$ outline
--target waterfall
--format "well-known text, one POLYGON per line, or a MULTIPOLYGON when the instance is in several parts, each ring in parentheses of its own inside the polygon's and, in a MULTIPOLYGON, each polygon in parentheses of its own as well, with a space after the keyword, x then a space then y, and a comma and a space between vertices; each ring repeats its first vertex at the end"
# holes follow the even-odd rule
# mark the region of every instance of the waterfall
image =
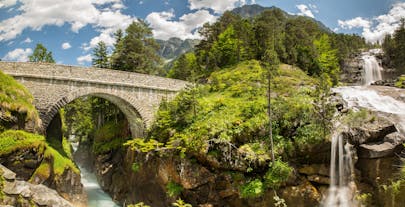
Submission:
MULTIPOLYGON (((334 127, 336 132, 332 135, 331 152, 330 181, 330 187, 327 196, 322 203, 324 207, 347 207, 358 206, 354 197, 356 188, 354 181, 354 171, 351 152, 350 148, 352 147, 349 143, 345 143, 338 127, 334 127)), ((390 117, 396 125, 396 127, 400 132, 405 133, 405 103, 401 101, 397 100, 390 96, 380 95, 377 90, 383 91, 387 89, 386 87, 354 86, 351 87, 344 87, 334 88, 333 91, 340 94, 347 103, 349 108, 356 110, 360 108, 365 108, 372 111, 387 113, 392 114, 390 117)), ((403 93, 403 90, 390 88, 389 91, 399 94, 403 93)))
POLYGON ((364 85, 369 85, 374 82, 380 80, 382 80, 382 71, 383 69, 379 64, 375 56, 373 55, 369 52, 366 52, 362 54, 363 66, 364 72, 364 76, 363 81, 364 85))
POLYGON ((323 206, 328 207, 350 207, 355 205, 354 195, 355 187, 353 180, 354 169, 352 161, 351 146, 349 143, 344 144, 343 138, 340 133, 336 132, 332 135, 331 152, 331 156, 330 179, 330 185, 327 196, 324 202, 323 201, 323 206))

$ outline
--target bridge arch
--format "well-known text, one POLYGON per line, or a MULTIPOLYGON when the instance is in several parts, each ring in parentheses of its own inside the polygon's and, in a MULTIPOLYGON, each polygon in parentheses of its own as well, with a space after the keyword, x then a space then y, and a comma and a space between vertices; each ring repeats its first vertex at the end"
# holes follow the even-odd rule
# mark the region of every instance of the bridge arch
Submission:
POLYGON ((60 108, 80 97, 85 96, 94 96, 106 99, 118 106, 128 119, 133 136, 142 136, 145 128, 150 127, 159 104, 164 99, 171 100, 181 90, 187 87, 189 83, 184 81, 136 73, 106 69, 81 67, 44 63, 0 62, 0 69, 5 73, 12 76, 26 87, 32 94, 34 98, 34 104, 40 114, 41 119, 44 132, 60 108))
POLYGON ((139 100, 135 100, 131 97, 127 97, 125 94, 119 93, 114 93, 108 92, 104 90, 93 90, 81 89, 65 95, 58 100, 54 103, 49 105, 47 109, 43 110, 40 114, 42 122, 42 127, 44 131, 46 130, 54 117, 59 111, 62 108, 71 102, 79 98, 88 96, 92 96, 102 98, 107 100, 116 105, 123 113, 126 117, 129 123, 132 136, 137 137, 142 137, 147 126, 147 114, 143 113, 146 111, 139 103, 139 100))

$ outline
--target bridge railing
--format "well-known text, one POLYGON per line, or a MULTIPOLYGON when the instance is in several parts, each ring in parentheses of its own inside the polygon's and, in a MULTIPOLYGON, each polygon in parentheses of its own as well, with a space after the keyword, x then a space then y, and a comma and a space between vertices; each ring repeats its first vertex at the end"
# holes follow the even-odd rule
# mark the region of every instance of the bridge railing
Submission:
POLYGON ((0 70, 7 74, 17 77, 24 77, 39 78, 61 80, 67 80, 81 82, 102 84, 115 85, 130 87, 148 88, 150 89, 170 91, 176 92, 186 87, 189 83, 185 81, 137 73, 122 71, 89 67, 83 67, 62 65, 47 63, 17 62, 0 62, 0 70))

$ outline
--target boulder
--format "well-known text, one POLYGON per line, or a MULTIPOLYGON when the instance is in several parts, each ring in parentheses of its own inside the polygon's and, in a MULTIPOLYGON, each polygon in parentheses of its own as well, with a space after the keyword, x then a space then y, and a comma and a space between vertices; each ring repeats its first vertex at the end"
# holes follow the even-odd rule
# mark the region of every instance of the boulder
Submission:
POLYGON ((404 147, 401 145, 396 145, 390 142, 378 142, 380 143, 375 143, 361 144, 358 149, 358 154, 359 158, 366 158, 371 159, 376 158, 380 158, 384 157, 393 156, 395 152, 397 152, 404 147))
POLYGON ((2 176, 8 181, 14 181, 16 178, 16 173, 15 173, 2 165, 0 165, 0 168, 3 173, 2 176))
POLYGON ((403 144, 405 141, 405 136, 398 132, 394 132, 394 133, 389 134, 384 137, 384 142, 388 142, 394 145, 396 145, 403 144))
POLYGON ((351 128, 347 131, 342 133, 345 139, 347 139, 349 143, 358 146, 362 144, 382 141, 386 135, 396 132, 397 130, 394 124, 386 119, 381 117, 377 117, 375 121, 371 122, 368 122, 359 127, 355 127, 351 128))
POLYGON ((281 197, 285 199, 287 206, 303 207, 312 206, 318 206, 322 196, 319 192, 311 183, 307 181, 297 186, 290 186, 285 188, 281 190, 281 197))
POLYGON ((73 207, 73 205, 63 198, 54 190, 49 188, 42 184, 38 185, 33 184, 23 181, 15 180, 15 173, 11 171, 2 165, 0 165, 0 168, 3 172, 1 176, 5 179, 3 189, 3 196, 1 201, 0 206, 32 206, 57 207, 73 207))

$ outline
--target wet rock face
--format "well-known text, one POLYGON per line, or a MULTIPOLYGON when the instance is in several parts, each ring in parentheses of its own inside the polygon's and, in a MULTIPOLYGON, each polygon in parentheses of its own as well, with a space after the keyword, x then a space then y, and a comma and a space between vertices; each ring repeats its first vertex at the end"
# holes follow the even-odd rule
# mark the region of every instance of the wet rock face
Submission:
POLYGON ((2 181, 2 185, 1 190, 4 194, 0 203, 3 205, 27 207, 35 206, 54 207, 75 207, 73 205, 59 195, 56 191, 49 188, 43 185, 36 185, 23 181, 15 180, 16 174, 10 170, 1 165, 0 166, 0 171, 2 175, 0 175, 2 181))
POLYGON ((362 60, 360 54, 357 55, 345 60, 343 64, 342 71, 340 78, 341 81, 352 85, 361 85, 363 77, 363 65, 362 60))
MULTIPOLYGON (((234 171, 216 170, 210 168, 201 163, 196 158, 181 158, 170 153, 163 156, 138 153, 128 150, 125 154, 122 152, 112 155, 99 155, 95 157, 95 171, 98 175, 99 180, 103 189, 110 193, 113 198, 123 204, 143 202, 148 205, 156 207, 165 207, 170 206, 175 201, 176 197, 171 197, 168 192, 168 188, 169 183, 177 185, 181 188, 180 196, 187 202, 195 206, 230 206, 235 207, 258 206, 274 206, 274 190, 267 190, 260 199, 250 198, 242 198, 239 192, 239 188, 246 180, 243 172, 234 171), (136 172, 131 169, 133 163, 137 163, 140 167, 136 172)), ((323 174, 328 174, 328 167, 319 163, 319 167, 313 170, 310 169, 302 173, 295 171, 294 176, 277 191, 278 196, 285 198, 288 206, 317 206, 321 199, 321 194, 318 186, 327 186, 328 178, 323 174), (308 177, 303 173, 309 173, 308 177)))

